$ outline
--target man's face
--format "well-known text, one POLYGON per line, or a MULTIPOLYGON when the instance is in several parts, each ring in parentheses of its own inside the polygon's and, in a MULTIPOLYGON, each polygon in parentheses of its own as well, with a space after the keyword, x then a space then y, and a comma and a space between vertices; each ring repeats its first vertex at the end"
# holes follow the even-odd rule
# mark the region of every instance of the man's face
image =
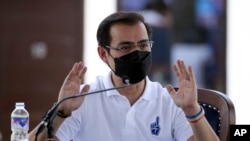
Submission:
MULTIPOLYGON (((134 46, 130 49, 125 51, 119 50, 110 49, 110 55, 112 56, 108 56, 109 64, 112 68, 114 71, 114 62, 113 58, 117 58, 132 52, 136 50, 142 50, 137 46, 136 45, 144 43, 149 41, 147 31, 143 23, 138 23, 134 25, 127 25, 122 23, 118 23, 113 25, 110 30, 111 39, 110 47, 114 48, 118 48, 126 46, 132 45, 134 46)), ((151 48, 147 48, 146 50, 151 52, 151 48)))

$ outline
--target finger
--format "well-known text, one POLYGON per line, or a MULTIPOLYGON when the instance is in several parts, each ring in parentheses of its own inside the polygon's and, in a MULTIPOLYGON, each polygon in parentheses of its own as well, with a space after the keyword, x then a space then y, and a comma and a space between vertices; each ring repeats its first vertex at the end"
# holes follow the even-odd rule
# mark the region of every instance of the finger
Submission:
POLYGON ((171 96, 175 95, 176 92, 174 88, 172 88, 174 87, 170 85, 166 85, 166 88, 168 92, 171 96))
POLYGON ((76 72, 77 64, 78 63, 74 63, 73 67, 72 68, 68 74, 65 79, 65 81, 72 80, 72 79, 76 74, 77 70, 76 72))
POLYGON ((158 125, 159 121, 159 117, 156 117, 156 125, 158 125))
POLYGON ((177 60, 177 66, 181 74, 182 74, 181 64, 181 60, 177 60))
POLYGON ((73 72, 77 72, 79 67, 79 63, 77 62, 75 63, 74 64, 72 68, 73 72))
POLYGON ((184 62, 185 61, 180 61, 180 70, 182 70, 182 78, 188 80, 190 80, 190 77, 186 66, 184 62))
POLYGON ((89 91, 90 87, 90 85, 86 84, 82 89, 80 93, 80 94, 87 93, 89 91))
POLYGON ((83 77, 87 69, 83 64, 82 62, 79 62, 75 63, 73 67, 71 72, 70 73, 68 77, 70 78, 67 80, 73 80, 74 78, 77 83, 82 83, 83 77))
POLYGON ((175 64, 173 67, 173 69, 176 75, 178 82, 180 82, 182 78, 181 75, 180 69, 179 69, 178 65, 175 64))
POLYGON ((197 83, 196 82, 195 78, 194 73, 191 66, 188 66, 188 68, 190 79, 193 83, 197 83))
POLYGON ((75 69, 77 73, 78 77, 80 73, 80 72, 83 68, 84 66, 82 62, 77 62, 76 65, 75 69))
POLYGON ((86 73, 87 69, 88 68, 84 66, 80 71, 78 75, 79 80, 78 78, 78 80, 81 81, 77 83, 82 83, 84 74, 86 73))
MULTIPOLYGON (((81 90, 80 94, 85 94, 89 91, 90 87, 90 85, 86 84, 86 86, 85 84, 81 90)), ((78 100, 79 101, 83 101, 85 97, 86 96, 81 96, 77 98, 78 100)), ((76 109, 77 109, 77 108, 76 107, 76 109)), ((74 108, 74 110, 75 110, 75 109, 74 108)))

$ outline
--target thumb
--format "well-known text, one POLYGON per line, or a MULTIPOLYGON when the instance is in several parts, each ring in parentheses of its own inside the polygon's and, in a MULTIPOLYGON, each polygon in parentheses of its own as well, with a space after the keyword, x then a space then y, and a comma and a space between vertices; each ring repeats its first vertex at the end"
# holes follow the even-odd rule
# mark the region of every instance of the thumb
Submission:
POLYGON ((81 94, 87 93, 89 91, 90 87, 91 86, 87 84, 85 85, 84 85, 80 93, 81 94))
POLYGON ((166 85, 166 88, 168 92, 172 97, 176 92, 172 85, 166 85))

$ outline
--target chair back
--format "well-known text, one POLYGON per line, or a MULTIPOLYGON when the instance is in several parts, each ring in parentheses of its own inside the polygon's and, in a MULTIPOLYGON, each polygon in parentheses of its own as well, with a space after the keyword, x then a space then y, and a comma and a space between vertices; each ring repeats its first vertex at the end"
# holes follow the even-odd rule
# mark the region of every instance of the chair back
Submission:
POLYGON ((198 90, 198 101, 200 105, 204 108, 205 112, 205 116, 211 126, 221 141, 229 141, 230 139, 230 125, 234 125, 236 122, 236 117, 234 105, 230 98, 225 94, 221 92, 215 90, 200 88, 198 90))
POLYGON ((220 139, 222 141, 229 141, 230 139, 230 125, 234 125, 236 121, 236 118, 234 105, 230 99, 227 95, 221 92, 215 90, 207 89, 198 89, 198 101, 200 105, 204 107, 205 112, 205 116, 212 127, 220 139))

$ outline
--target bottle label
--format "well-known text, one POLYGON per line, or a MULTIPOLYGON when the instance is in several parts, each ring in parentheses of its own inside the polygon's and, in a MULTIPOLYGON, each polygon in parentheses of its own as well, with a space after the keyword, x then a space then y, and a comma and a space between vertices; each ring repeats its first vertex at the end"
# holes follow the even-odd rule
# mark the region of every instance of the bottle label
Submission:
POLYGON ((12 125, 16 127, 22 127, 22 128, 26 126, 28 126, 29 122, 29 118, 27 117, 13 117, 12 120, 12 125))

